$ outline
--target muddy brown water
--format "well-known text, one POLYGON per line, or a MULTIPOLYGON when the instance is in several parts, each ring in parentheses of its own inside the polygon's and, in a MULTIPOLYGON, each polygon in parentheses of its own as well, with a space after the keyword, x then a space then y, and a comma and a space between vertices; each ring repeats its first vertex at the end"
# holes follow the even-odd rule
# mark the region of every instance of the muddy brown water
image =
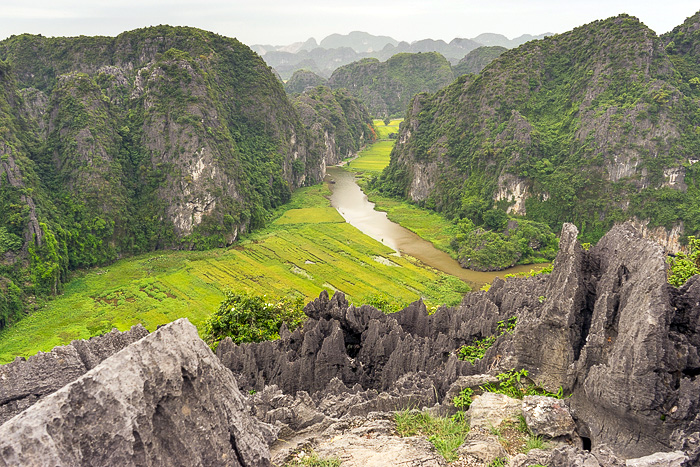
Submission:
POLYGON ((416 258, 426 265, 446 273, 458 277, 472 286, 477 288, 486 283, 492 282, 495 277, 502 277, 506 274, 528 271, 532 269, 539 269, 549 264, 531 265, 520 265, 500 271, 492 272, 479 272, 462 268, 459 263, 446 253, 434 247, 432 243, 423 239, 414 233, 388 219, 386 213, 374 210, 375 204, 370 202, 367 197, 357 184, 353 174, 339 167, 329 167, 327 180, 334 180, 329 184, 332 194, 330 199, 332 204, 346 221, 367 235, 391 248, 399 254, 403 253, 416 258))

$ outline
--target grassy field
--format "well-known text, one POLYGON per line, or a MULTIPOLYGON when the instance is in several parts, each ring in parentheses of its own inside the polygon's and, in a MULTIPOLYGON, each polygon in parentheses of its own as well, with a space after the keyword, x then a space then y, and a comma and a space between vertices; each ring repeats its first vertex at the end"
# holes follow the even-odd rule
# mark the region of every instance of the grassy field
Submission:
POLYGON ((111 265, 78 273, 66 286, 64 294, 7 330, 0 332, 0 363, 8 362, 18 355, 27 356, 78 339, 100 334, 114 327, 124 331, 137 322, 149 329, 185 316, 198 327, 218 305, 225 289, 245 290, 277 297, 302 294, 309 301, 323 291, 341 290, 357 305, 377 295, 398 298, 407 303, 422 296, 429 305, 455 304, 468 289, 460 280, 414 264, 409 257, 394 257, 392 250, 345 223, 325 197, 330 193, 324 185, 297 190, 289 204, 279 211, 269 227, 251 235, 231 248, 199 252, 157 252, 119 261, 111 265))
POLYGON ((356 159, 348 163, 346 167, 355 172, 362 173, 366 172, 371 173, 377 173, 382 171, 389 163, 389 156, 396 140, 388 138, 390 133, 398 134, 399 125, 404 119, 398 119, 392 120, 388 126, 380 119, 375 119, 373 123, 378 137, 377 142, 361 151, 356 159))

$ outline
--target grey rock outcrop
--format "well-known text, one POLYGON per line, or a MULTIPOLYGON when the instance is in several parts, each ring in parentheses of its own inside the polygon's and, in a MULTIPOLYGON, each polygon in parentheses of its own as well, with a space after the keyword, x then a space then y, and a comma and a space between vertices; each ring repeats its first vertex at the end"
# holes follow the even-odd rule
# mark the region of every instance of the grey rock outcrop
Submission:
POLYGON ((539 449, 534 449, 526 453, 521 453, 514 456, 510 459, 509 467, 528 467, 536 465, 549 465, 551 457, 551 452, 539 449))
POLYGON ((268 447, 260 431, 260 422, 250 416, 232 374, 224 368, 187 320, 181 319, 156 331, 107 359, 79 378, 0 426, 0 465, 193 465, 270 466, 268 447))
POLYGON ((700 278, 693 278, 679 290, 667 285, 665 257, 660 247, 642 238, 630 224, 614 227, 596 246, 585 252, 578 244, 576 228, 568 223, 562 230, 560 248, 552 274, 525 279, 495 280, 488 291, 468 294, 458 308, 440 308, 431 316, 420 301, 397 313, 385 315, 370 306, 351 307, 340 292, 331 299, 324 293, 304 309, 309 318, 303 329, 284 334, 279 341, 237 346, 224 340, 217 350, 223 363, 239 376, 241 388, 262 390, 266 385, 276 384, 283 393, 292 395, 305 390, 320 404, 334 377, 358 394, 393 389, 400 380, 416 382, 420 378, 443 404, 452 384, 463 376, 498 373, 509 369, 527 368, 531 378, 553 392, 561 388, 572 397, 566 399, 583 445, 593 449, 606 444, 616 455, 628 458, 673 450, 672 443, 678 439, 689 439, 700 431, 700 301, 700 278), (456 359, 456 349, 477 339, 497 334, 497 322, 517 315, 516 331, 500 335, 482 359, 472 364, 456 359))
POLYGON ((499 458, 507 458, 507 453, 497 437, 491 434, 488 434, 481 429, 471 430, 463 444, 459 447, 458 452, 459 456, 469 458, 481 463, 487 465, 499 458))
POLYGON ((120 332, 115 329, 106 334, 86 340, 77 340, 66 346, 57 347, 47 353, 40 353, 26 359, 18 357, 11 363, 0 366, 0 425, 29 407, 45 396, 54 392, 98 365, 103 360, 145 336, 149 332, 139 324, 134 326, 128 331, 120 332))
POLYGON ((675 452, 656 453, 640 458, 626 460, 626 467, 682 467, 688 459, 684 453, 679 451, 673 451, 675 452))
POLYGON ((562 400, 550 397, 538 396, 527 396, 523 398, 522 409, 523 415, 530 431, 537 436, 544 436, 550 438, 556 438, 564 436, 571 437, 574 433, 576 429, 575 423, 569 412, 568 408, 562 400))
POLYGON ((365 420, 358 426, 347 429, 334 430, 332 426, 328 430, 338 432, 325 443, 315 448, 316 453, 321 457, 340 457, 343 467, 377 467, 407 465, 405 466, 443 467, 447 465, 443 458, 425 438, 417 437, 398 437, 393 435, 393 424, 386 420, 365 420))
POLYGON ((522 413, 522 405, 521 401, 502 394, 488 392, 476 398, 475 398, 469 409, 468 414, 470 421, 470 428, 474 429, 478 428, 487 429, 492 426, 498 427, 504 420, 513 419, 522 413))

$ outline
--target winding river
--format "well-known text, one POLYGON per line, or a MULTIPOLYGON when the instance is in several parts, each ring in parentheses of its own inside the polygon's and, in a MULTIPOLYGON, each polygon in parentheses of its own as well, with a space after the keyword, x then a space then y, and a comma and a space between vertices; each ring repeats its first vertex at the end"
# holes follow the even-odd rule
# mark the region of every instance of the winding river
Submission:
POLYGON ((328 184, 332 192, 331 203, 346 221, 367 235, 381 242, 399 253, 404 253, 417 259, 428 266, 460 278, 464 281, 477 288, 486 283, 492 282, 495 277, 540 268, 546 265, 520 265, 502 271, 490 272, 478 272, 462 268, 457 261, 444 252, 435 248, 432 243, 423 239, 414 233, 389 220, 386 213, 374 210, 375 204, 370 202, 355 181, 354 174, 339 167, 328 167, 327 171, 328 175, 335 183, 328 184))

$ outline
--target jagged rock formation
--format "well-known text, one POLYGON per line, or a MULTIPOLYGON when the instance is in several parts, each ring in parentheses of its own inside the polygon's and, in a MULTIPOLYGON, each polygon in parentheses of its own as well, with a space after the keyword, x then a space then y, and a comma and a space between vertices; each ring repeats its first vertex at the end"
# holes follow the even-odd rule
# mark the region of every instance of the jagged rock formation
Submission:
POLYGON ((336 69, 328 81, 328 86, 334 89, 345 88, 349 93, 362 101, 374 117, 395 116, 403 116, 411 99, 419 92, 434 92, 451 83, 455 79, 449 63, 441 54, 434 52, 412 54, 404 53, 394 55, 384 62, 372 58, 364 59, 336 69))
POLYGON ((262 226, 269 210, 287 201, 293 189, 322 181, 330 153, 344 154, 362 144, 367 121, 366 112, 352 102, 335 108, 336 117, 355 132, 339 127, 334 134, 307 128, 277 78, 257 55, 239 41, 196 29, 161 26, 126 32, 115 37, 48 38, 23 34, 0 41, 0 212, 0 329, 18 317, 23 307, 17 291, 40 295, 57 294, 69 270, 108 263, 122 256, 164 248, 198 249, 230 245, 243 232, 262 226))
MULTIPOLYGON (((667 285, 662 247, 643 239, 629 223, 616 227, 587 252, 578 244, 576 227, 567 223, 561 233, 561 249, 551 275, 494 282, 489 290, 468 294, 458 308, 441 308, 429 316, 421 302, 388 316, 369 306, 352 307, 339 292, 331 298, 325 293, 304 308, 309 318, 302 330, 282 331, 278 341, 236 346, 228 339, 219 344, 217 360, 184 319, 146 336, 142 327, 71 344, 48 353, 0 367, 0 394, 4 416, 16 414, 44 394, 44 398, 0 426, 0 465, 60 463, 134 464, 182 462, 269 465, 267 445, 275 440, 275 460, 284 460, 310 439, 322 436, 326 452, 340 445, 356 460, 371 453, 370 437, 396 450, 412 444, 388 438, 387 412, 409 407, 426 407, 433 415, 454 413, 450 399, 464 387, 477 387, 505 370, 526 368, 533 380, 555 392, 560 386, 569 397, 562 400, 533 397, 520 402, 489 393, 478 395, 469 412, 473 430, 461 452, 469 458, 500 455, 488 431, 488 425, 522 411, 532 428, 560 445, 552 451, 513 456, 513 465, 544 463, 555 466, 583 465, 600 466, 639 465, 696 465, 700 458, 700 355, 700 277, 695 277, 679 290, 667 285), (499 335, 482 358, 473 364, 456 359, 458 346, 497 333, 498 321, 517 316, 515 331, 499 335), (258 390, 244 401, 233 375, 244 390, 258 390)), ((441 464, 424 446, 415 445, 418 458, 441 464)))
POLYGON ((199 465, 270 466, 269 451, 262 434, 260 423, 248 415, 243 398, 231 373, 225 369, 204 342, 199 339, 196 328, 183 319, 165 326, 105 360, 90 371, 12 419, 0 426, 0 465, 199 465))
POLYGON ((311 394, 307 402, 312 411, 323 412, 329 406, 322 401, 336 388, 341 392, 394 391, 403 385, 402 396, 421 395, 421 387, 433 388, 436 398, 418 398, 425 407, 442 400, 457 377, 524 368, 528 369, 532 378, 553 391, 563 387, 583 445, 595 448, 606 444, 623 457, 639 457, 658 451, 670 451, 677 439, 690 439, 700 431, 700 390, 698 378, 700 338, 700 281, 697 277, 677 291, 666 283, 664 256, 661 247, 643 239, 630 225, 617 226, 589 251, 584 251, 576 241, 577 229, 568 223, 562 231, 560 251, 551 276, 494 282, 488 291, 468 294, 460 306, 452 309, 442 308, 429 317, 420 301, 395 314, 385 315, 371 307, 350 307, 340 293, 329 299, 325 293, 305 308, 309 319, 303 329, 283 333, 279 341, 237 346, 224 340, 216 351, 224 364, 235 372, 242 389, 260 389, 273 384, 292 397, 285 406, 303 391, 311 394), (519 319, 514 333, 502 335, 475 365, 458 360, 455 352, 462 344, 496 333, 497 322, 515 315, 519 319))
POLYGON ((148 331, 140 325, 135 325, 128 331, 121 333, 115 329, 109 333, 86 340, 77 340, 66 346, 55 347, 51 352, 38 354, 25 359, 18 357, 11 363, 0 366, 0 425, 11 418, 97 366, 100 362, 147 335, 148 331))
POLYGON ((411 104, 389 166, 379 185, 445 213, 450 217, 476 219, 495 205, 559 230, 563 222, 573 222, 581 228, 584 241, 597 241, 612 225, 634 217, 649 222, 650 230, 659 226, 690 236, 700 231, 700 223, 692 216, 697 210, 699 136, 695 132, 694 117, 700 95, 697 62, 699 13, 667 35, 660 37, 635 18, 625 15, 588 24, 567 32, 527 43, 501 55, 476 76, 462 76, 448 87, 432 95, 418 95, 411 104))

